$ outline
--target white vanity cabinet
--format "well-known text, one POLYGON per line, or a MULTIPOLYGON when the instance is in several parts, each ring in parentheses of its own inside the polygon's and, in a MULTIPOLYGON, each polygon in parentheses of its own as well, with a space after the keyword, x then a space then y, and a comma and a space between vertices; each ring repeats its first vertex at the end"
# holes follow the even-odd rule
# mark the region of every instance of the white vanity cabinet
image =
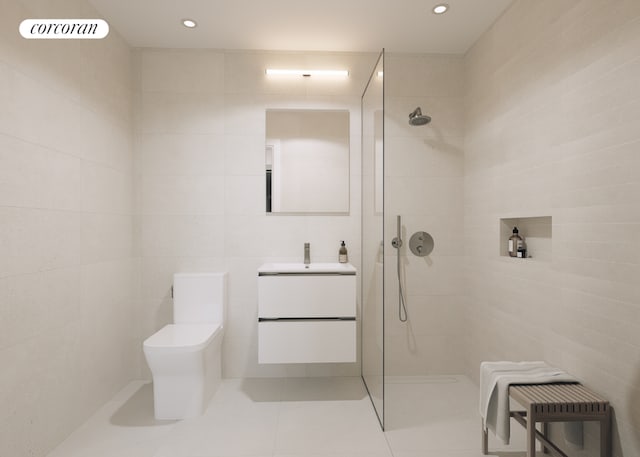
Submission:
POLYGON ((321 363, 356 362, 356 270, 351 264, 334 264, 266 264, 258 269, 258 363, 321 363))

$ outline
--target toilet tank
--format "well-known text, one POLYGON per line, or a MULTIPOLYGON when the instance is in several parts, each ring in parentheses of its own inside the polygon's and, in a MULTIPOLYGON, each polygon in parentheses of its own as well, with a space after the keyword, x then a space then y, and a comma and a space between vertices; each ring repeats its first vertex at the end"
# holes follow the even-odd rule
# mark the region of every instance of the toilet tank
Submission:
POLYGON ((225 318, 227 296, 226 289, 227 272, 219 273, 175 273, 173 277, 173 315, 175 324, 214 323, 224 324, 225 318))

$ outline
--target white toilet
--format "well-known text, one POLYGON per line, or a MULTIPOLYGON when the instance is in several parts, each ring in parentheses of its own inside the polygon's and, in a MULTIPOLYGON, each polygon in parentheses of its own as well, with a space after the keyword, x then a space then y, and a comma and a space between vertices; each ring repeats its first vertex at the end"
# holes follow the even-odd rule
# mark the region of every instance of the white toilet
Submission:
POLYGON ((226 282, 227 272, 223 273, 176 273, 173 279, 174 324, 167 325, 144 341, 143 347, 146 359, 152 373, 154 397, 154 415, 157 420, 173 420, 190 418, 202 414, 221 380, 221 347, 224 329, 226 301, 226 282))

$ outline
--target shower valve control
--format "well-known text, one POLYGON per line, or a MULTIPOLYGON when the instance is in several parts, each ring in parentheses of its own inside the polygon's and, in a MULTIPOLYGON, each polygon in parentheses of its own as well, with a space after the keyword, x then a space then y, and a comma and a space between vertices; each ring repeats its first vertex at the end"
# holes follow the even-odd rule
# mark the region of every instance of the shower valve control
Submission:
POLYGON ((429 255, 433 251, 434 245, 434 241, 430 234, 424 231, 420 231, 413 234, 410 239, 409 246, 410 249, 413 254, 421 257, 429 255))

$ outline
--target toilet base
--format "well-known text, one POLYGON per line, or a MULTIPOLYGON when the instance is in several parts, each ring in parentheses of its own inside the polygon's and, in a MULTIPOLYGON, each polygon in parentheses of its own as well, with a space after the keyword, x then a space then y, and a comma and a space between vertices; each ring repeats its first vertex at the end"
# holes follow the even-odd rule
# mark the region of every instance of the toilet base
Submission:
POLYGON ((199 416, 204 413, 213 395, 221 383, 221 349, 222 335, 220 331, 207 346, 201 351, 185 354, 175 354, 165 355, 163 362, 167 363, 167 357, 176 358, 168 364, 173 368, 169 372, 153 373, 153 363, 149 363, 152 369, 154 401, 154 415, 157 420, 181 420, 199 416))

